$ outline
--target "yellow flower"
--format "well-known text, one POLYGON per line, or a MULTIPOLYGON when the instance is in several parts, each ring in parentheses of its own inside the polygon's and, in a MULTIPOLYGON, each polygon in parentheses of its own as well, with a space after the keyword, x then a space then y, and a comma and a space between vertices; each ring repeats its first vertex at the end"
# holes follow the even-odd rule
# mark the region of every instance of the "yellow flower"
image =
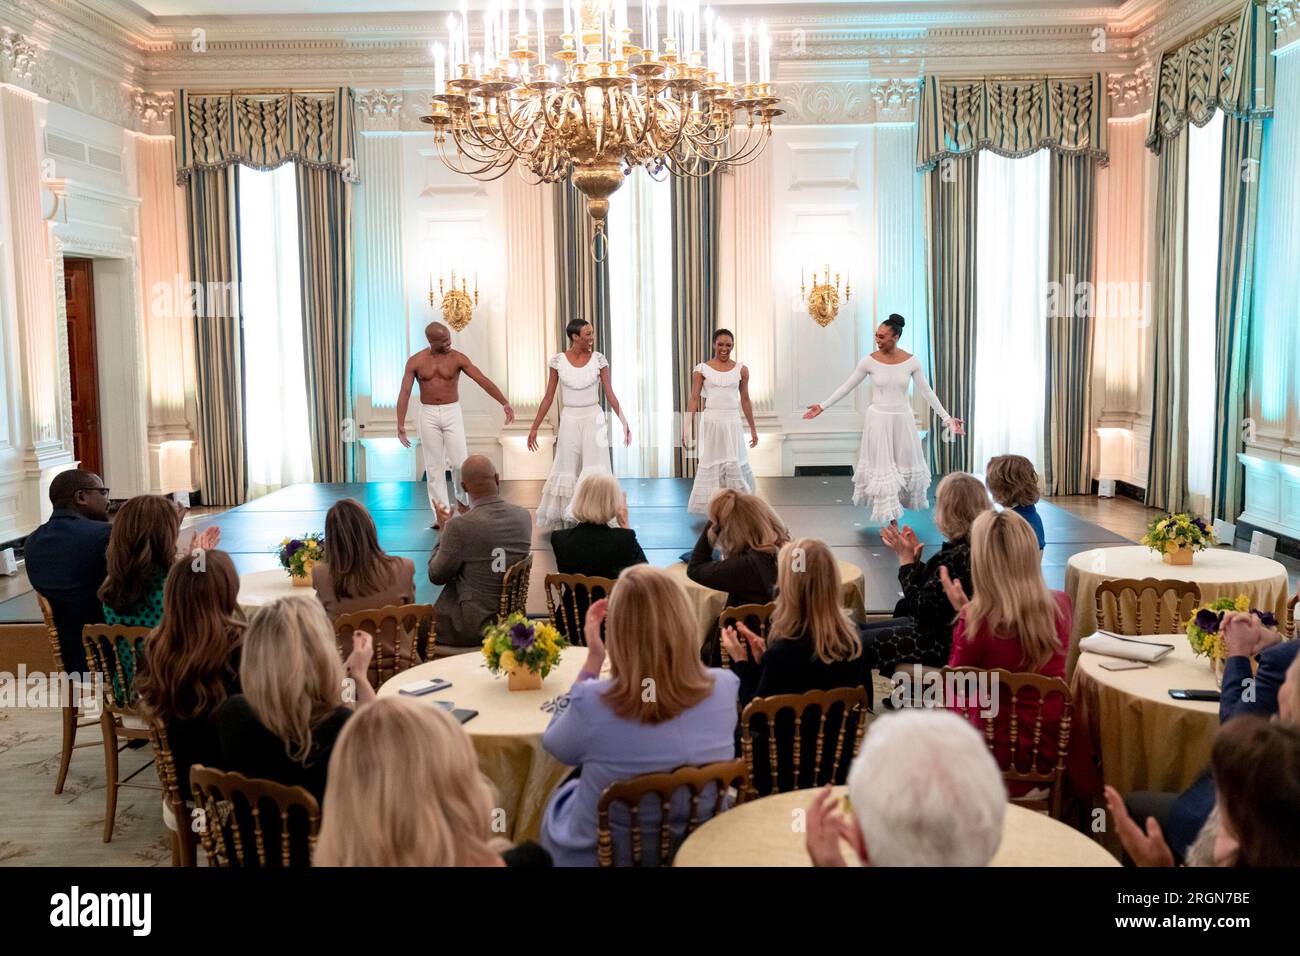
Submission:
POLYGON ((1248 596, 1244 594, 1237 596, 1235 606, 1237 611, 1246 612, 1250 610, 1250 600, 1248 596))
POLYGON ((507 650, 501 654, 499 661, 499 666, 502 670, 509 671, 513 670, 517 665, 517 661, 513 651, 507 650))

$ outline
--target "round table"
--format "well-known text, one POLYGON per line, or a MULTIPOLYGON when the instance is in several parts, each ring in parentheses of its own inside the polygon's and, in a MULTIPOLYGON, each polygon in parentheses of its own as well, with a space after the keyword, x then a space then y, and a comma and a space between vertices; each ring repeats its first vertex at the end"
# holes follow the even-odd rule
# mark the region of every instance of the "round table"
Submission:
POLYGON ((1177 566, 1164 563, 1161 555, 1143 546, 1094 549, 1077 553, 1068 559, 1064 588, 1073 601, 1074 617, 1067 674, 1072 674, 1079 655, 1078 641, 1096 630, 1095 596, 1098 585, 1107 580, 1148 578, 1197 583, 1203 602, 1246 594, 1256 609, 1273 611, 1280 622, 1285 620, 1289 581, 1285 567, 1275 560, 1222 548, 1211 548, 1196 554, 1192 565, 1177 566))
MULTIPOLYGON (((664 568, 683 588, 686 592, 700 632, 701 645, 711 636, 716 626, 718 617, 727 605, 727 593, 708 588, 693 581, 687 576, 687 563, 678 562, 664 568)), ((865 589, 863 573, 859 566, 840 560, 838 564, 842 590, 841 603, 860 622, 865 621, 865 589)))
MULTIPOLYGON (((797 790, 765 797, 739 805, 704 823, 680 845, 673 866, 690 867, 720 866, 749 867, 812 866, 805 847, 805 832, 793 825, 797 813, 809 807, 816 790, 797 790)), ((1043 814, 1008 803, 1004 819, 1002 841, 990 865, 1002 867, 1019 866, 1119 866, 1117 859, 1087 836, 1043 814)), ((846 842, 841 844, 847 863, 856 863, 856 856, 846 842)), ((836 796, 843 797, 848 788, 835 787, 836 796)))
POLYGON ((239 577, 240 586, 237 601, 240 607, 249 615, 262 606, 284 597, 297 596, 315 597, 315 590, 310 585, 302 586, 295 586, 287 571, 281 568, 246 573, 239 577))
POLYGON ((1076 725, 1090 732, 1094 752, 1101 755, 1103 779, 1124 795, 1136 790, 1182 792, 1208 767, 1213 742, 1219 726, 1219 704, 1214 702, 1175 700, 1167 692, 1172 688, 1216 690, 1217 685, 1207 659, 1194 656, 1185 633, 1144 638, 1174 644, 1174 652, 1142 669, 1110 671, 1100 665, 1118 659, 1087 652, 1081 653, 1071 683, 1076 725))
POLYGON ((568 691, 586 659, 585 648, 563 650, 560 661, 545 679, 540 690, 509 691, 507 677, 491 675, 480 652, 468 653, 443 658, 408 669, 385 682, 376 693, 381 697, 396 695, 402 686, 437 676, 453 683, 449 689, 409 699, 434 707, 437 700, 452 701, 457 709, 472 709, 480 713, 464 725, 473 743, 481 769, 496 787, 498 804, 506 813, 506 836, 515 842, 538 837, 548 796, 571 771, 543 750, 541 738, 551 719, 551 712, 542 710, 543 703, 568 691))

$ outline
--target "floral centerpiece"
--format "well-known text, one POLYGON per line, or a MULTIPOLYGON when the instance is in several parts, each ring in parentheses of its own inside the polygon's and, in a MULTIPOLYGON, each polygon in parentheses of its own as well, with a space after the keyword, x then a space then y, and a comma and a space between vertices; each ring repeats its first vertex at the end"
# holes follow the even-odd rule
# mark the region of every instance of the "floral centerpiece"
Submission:
POLYGON ((1198 516, 1182 513, 1167 515, 1151 522, 1140 543, 1162 554, 1164 562, 1173 565, 1191 565, 1194 553, 1217 543, 1213 530, 1198 516))
POLYGON ((494 674, 507 673, 510 691, 540 689, 543 680, 558 663, 562 649, 568 646, 567 640, 550 623, 529 620, 522 612, 514 612, 502 622, 485 627, 482 649, 489 670, 494 674))
POLYGON ((283 538, 277 552, 281 566, 287 570, 295 586, 310 586, 312 569, 317 562, 324 560, 324 536, 319 533, 307 533, 295 538, 283 538))
POLYGON ((1250 598, 1244 594, 1234 598, 1224 597, 1216 599, 1196 609, 1185 629, 1194 655, 1207 657, 1217 679, 1221 681, 1223 668, 1227 658, 1226 641, 1221 629, 1221 623, 1225 612, 1251 612, 1267 627, 1276 627, 1277 623, 1274 613, 1250 608, 1250 598))

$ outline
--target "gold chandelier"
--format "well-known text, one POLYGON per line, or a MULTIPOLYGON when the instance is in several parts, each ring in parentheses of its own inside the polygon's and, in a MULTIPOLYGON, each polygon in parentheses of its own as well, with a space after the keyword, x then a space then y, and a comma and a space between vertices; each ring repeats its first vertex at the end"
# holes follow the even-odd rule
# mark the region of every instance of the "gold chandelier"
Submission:
POLYGON ((497 179, 518 162, 525 176, 536 183, 554 183, 568 177, 585 196, 599 236, 603 232, 610 196, 635 167, 687 177, 707 176, 723 166, 744 164, 759 156, 771 133, 771 119, 782 114, 770 83, 770 39, 763 24, 755 32, 746 20, 743 30, 743 83, 735 77, 734 32, 708 8, 701 19, 699 0, 666 0, 661 34, 658 0, 642 0, 643 45, 634 45, 627 23, 627 0, 564 0, 564 22, 553 64, 547 65, 547 38, 543 5, 535 3, 535 33, 530 31, 525 0, 519 0, 516 30, 510 43, 511 11, 504 0, 494 0, 483 15, 483 53, 469 53, 468 13, 462 0, 460 17, 448 16, 448 46, 434 45, 435 85, 431 114, 421 119, 434 128, 437 152, 449 168, 481 180, 497 179), (751 64, 751 42, 756 41, 757 63, 751 64))

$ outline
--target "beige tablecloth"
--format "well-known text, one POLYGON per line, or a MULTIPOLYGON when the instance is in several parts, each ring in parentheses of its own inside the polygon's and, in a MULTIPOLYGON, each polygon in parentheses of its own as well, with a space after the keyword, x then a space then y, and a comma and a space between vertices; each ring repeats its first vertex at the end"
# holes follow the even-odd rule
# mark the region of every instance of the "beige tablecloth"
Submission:
POLYGON ((284 597, 293 596, 315 597, 315 590, 310 585, 302 586, 295 586, 286 570, 280 568, 245 573, 239 577, 240 585, 237 601, 240 607, 250 615, 263 605, 284 597))
MULTIPOLYGON (((815 790, 798 790, 766 797, 734 807, 702 825, 680 846, 673 865, 683 867, 723 866, 728 867, 805 867, 811 865, 805 849, 805 835, 798 814, 810 805, 815 790)), ((1083 834, 1043 814, 1009 804, 1005 814, 1001 844, 991 866, 1119 866, 1118 861, 1101 846, 1083 834)), ((855 862, 852 849, 842 843, 846 861, 855 862)), ((847 788, 838 786, 834 791, 842 798, 847 788)))
POLYGON ((540 741, 552 715, 540 707, 546 701, 568 691, 586 659, 585 648, 571 648, 564 651, 557 667, 546 677, 540 690, 510 692, 505 675, 496 678, 487 670, 481 653, 468 653, 445 658, 411 668, 385 682, 377 692, 380 697, 397 694, 402 686, 437 676, 453 683, 449 689, 412 699, 434 707, 434 700, 454 701, 455 707, 476 710, 480 713, 464 725, 474 745, 481 769, 497 789, 498 804, 506 813, 506 836, 515 842, 538 837, 546 802, 552 792, 570 770, 545 752, 540 741))
MULTIPOLYGON (((687 564, 678 562, 664 568, 684 588, 695 616, 702 644, 713 632, 719 615, 726 606, 727 593, 707 588, 687 578, 687 564)), ((842 592, 842 603, 860 623, 865 620, 864 596, 865 592, 863 573, 860 567, 845 561, 838 561, 842 592)))
POLYGON ((1171 688, 1216 690, 1217 686, 1207 659, 1194 656, 1185 634, 1150 637, 1174 645, 1174 652, 1144 669, 1109 671, 1100 665, 1117 659, 1087 652, 1081 653, 1072 681, 1076 725, 1092 735, 1093 751, 1101 756, 1103 780, 1124 795, 1135 790, 1183 791, 1208 767, 1213 741, 1219 725, 1217 702, 1176 701, 1167 694, 1171 688))
POLYGON ((1090 549, 1071 556, 1066 568, 1065 587, 1073 602, 1074 618, 1067 674, 1072 674, 1078 657, 1078 641, 1096 630, 1095 596, 1098 585, 1105 580, 1151 578, 1197 583, 1204 601, 1247 594, 1255 608, 1273 611, 1281 622, 1285 620, 1289 583, 1286 568, 1275 560, 1222 548, 1211 548, 1196 554, 1192 566, 1166 565, 1159 554, 1143 546, 1090 549))

